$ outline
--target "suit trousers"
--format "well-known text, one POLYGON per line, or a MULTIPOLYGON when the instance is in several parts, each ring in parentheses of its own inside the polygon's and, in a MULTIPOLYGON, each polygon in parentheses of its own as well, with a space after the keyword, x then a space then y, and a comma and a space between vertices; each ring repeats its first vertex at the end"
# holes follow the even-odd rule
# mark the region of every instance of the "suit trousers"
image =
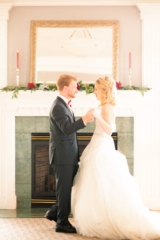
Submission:
POLYGON ((57 203, 51 207, 51 211, 55 213, 57 210, 57 223, 60 225, 64 226, 68 224, 68 219, 71 209, 71 194, 73 183, 74 178, 77 172, 79 166, 78 163, 75 165, 71 165, 73 164, 67 165, 53 165, 54 170, 56 179, 56 195, 57 203))

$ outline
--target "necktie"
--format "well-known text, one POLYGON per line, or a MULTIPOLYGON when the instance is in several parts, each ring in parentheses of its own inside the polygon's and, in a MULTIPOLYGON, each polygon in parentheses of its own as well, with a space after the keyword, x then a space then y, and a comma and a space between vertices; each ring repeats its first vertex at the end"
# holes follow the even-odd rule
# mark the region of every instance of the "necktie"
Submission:
POLYGON ((70 99, 68 102, 68 105, 72 114, 73 116, 74 114, 72 108, 71 101, 70 99))
POLYGON ((70 101, 69 99, 68 104, 71 108, 72 107, 71 103, 71 99, 70 101))

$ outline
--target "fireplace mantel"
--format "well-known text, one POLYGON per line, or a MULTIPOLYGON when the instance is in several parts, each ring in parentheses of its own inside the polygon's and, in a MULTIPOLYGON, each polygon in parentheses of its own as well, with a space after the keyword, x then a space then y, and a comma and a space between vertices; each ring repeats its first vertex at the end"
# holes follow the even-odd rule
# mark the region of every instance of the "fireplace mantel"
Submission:
MULTIPOLYGON (((0 93, 0 112, 1 110, 0 119, 0 167, 1 171, 0 180, 0 209, 16 209, 17 205, 16 206, 15 182, 15 116, 48 116, 50 107, 53 101, 57 96, 59 92, 50 92, 39 90, 35 92, 25 91, 19 91, 18 98, 16 99, 12 99, 12 92, 4 92, 0 93)), ((119 89, 118 94, 118 104, 116 108, 116 117, 134 117, 134 174, 139 184, 144 200, 148 206, 156 206, 152 208, 157 208, 156 202, 153 205, 153 199, 146 197, 146 193, 157 187, 153 178, 152 181, 152 186, 146 184, 145 174, 148 170, 150 164, 144 164, 143 159, 147 158, 143 148, 145 141, 145 133, 148 129, 144 127, 145 113, 147 110, 147 104, 150 98, 150 93, 145 93, 143 97, 139 91, 130 90, 124 91, 119 89)), ((75 116, 82 116, 88 109, 98 106, 98 102, 93 94, 86 95, 86 92, 78 92, 76 97, 73 101, 73 109, 75 113, 75 116)), ((147 160, 151 162, 151 159, 147 160)))
MULTIPOLYGON (((48 116, 49 110, 51 105, 53 101, 58 95, 58 91, 53 92, 51 91, 47 91, 39 90, 35 92, 27 91, 20 90, 18 94, 18 98, 12 98, 12 92, 1 92, 0 95, 1 102, 0 105, 0 109, 3 111, 9 111, 14 112, 14 116, 48 116)), ((134 112, 138 110, 142 111, 142 108, 145 106, 148 93, 145 93, 143 97, 139 91, 131 90, 118 90, 118 104, 116 108, 118 116, 135 116, 134 112)), ((95 94, 86 94, 84 90, 83 92, 78 92, 75 99, 73 99, 73 108, 76 116, 82 116, 85 112, 91 108, 97 107, 99 103, 96 99, 95 94)))

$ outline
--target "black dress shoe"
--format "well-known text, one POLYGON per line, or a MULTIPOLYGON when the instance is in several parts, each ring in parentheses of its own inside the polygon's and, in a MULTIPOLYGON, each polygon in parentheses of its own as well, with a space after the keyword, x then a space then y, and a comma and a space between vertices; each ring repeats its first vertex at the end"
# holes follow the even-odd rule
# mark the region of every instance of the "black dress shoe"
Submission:
POLYGON ((45 215, 44 217, 49 220, 52 221, 58 222, 57 221, 57 217, 55 213, 53 212, 51 211, 53 210, 48 210, 45 215))
POLYGON ((77 233, 76 229, 74 228, 76 227, 74 227, 70 224, 63 226, 62 226, 58 224, 56 224, 55 232, 56 230, 56 232, 71 233, 77 233))

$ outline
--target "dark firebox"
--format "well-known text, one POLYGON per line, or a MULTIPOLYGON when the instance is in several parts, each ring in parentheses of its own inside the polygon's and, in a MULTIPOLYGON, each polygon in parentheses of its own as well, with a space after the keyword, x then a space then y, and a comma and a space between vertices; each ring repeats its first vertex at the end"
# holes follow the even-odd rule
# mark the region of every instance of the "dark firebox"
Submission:
MULTIPOLYGON (((54 172, 52 165, 49 164, 49 133, 32 133, 32 199, 31 206, 34 207, 48 207, 54 203, 56 202, 56 182, 54 172)), ((88 144, 93 134, 94 133, 77 133, 77 138, 79 150, 79 155, 81 155, 83 151, 88 144)), ((117 148, 117 133, 113 133, 112 135, 115 145, 116 150, 117 148)))

